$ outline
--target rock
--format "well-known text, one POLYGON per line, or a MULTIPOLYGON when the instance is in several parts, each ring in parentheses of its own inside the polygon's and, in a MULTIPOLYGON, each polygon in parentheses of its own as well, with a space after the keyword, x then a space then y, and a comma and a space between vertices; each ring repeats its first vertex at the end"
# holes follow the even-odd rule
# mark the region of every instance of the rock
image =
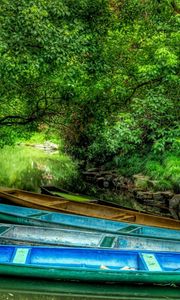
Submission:
POLYGON ((58 150, 59 148, 59 146, 58 145, 53 143, 49 141, 44 142, 46 143, 40 144, 35 144, 25 143, 24 145, 26 146, 35 148, 50 152, 50 153, 58 150))
POLYGON ((159 181, 157 180, 148 180, 148 184, 150 188, 156 188, 158 185, 159 181))
POLYGON ((59 146, 58 148, 58 145, 49 141, 46 141, 44 144, 45 147, 48 148, 52 149, 53 150, 58 150, 59 146))
POLYGON ((153 199, 156 200, 162 201, 164 197, 163 196, 161 192, 157 192, 153 193, 153 199))
POLYGON ((135 174, 132 176, 134 180, 134 182, 138 180, 148 181, 149 180, 149 176, 148 176, 141 174, 135 174))
POLYGON ((145 176, 141 174, 135 174, 134 176, 133 174, 134 183, 135 187, 138 187, 143 189, 147 189, 148 185, 148 183, 149 177, 147 176, 145 176))
POLYGON ((118 189, 127 189, 129 184, 130 184, 130 180, 124 177, 119 175, 116 170, 109 170, 103 171, 105 170, 100 169, 96 172, 95 173, 94 169, 93 169, 82 172, 86 181, 88 182, 92 182, 98 185, 99 188, 118 189))
POLYGON ((174 193, 170 191, 163 191, 165 192, 161 192, 161 193, 165 199, 169 199, 173 197, 174 193))
POLYGON ((180 219, 180 194, 177 194, 173 196, 169 201, 169 209, 173 217, 173 218, 178 219, 180 219))
POLYGON ((148 199, 153 199, 153 194, 154 193, 150 192, 137 191, 136 194, 136 198, 139 199, 143 199, 141 200, 148 199))

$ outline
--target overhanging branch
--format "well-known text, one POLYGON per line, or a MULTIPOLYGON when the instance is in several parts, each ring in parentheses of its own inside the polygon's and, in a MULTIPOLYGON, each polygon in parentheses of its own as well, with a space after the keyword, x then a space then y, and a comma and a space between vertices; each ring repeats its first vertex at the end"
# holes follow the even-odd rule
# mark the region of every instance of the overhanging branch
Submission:
POLYGON ((152 79, 148 81, 143 82, 136 85, 132 90, 131 94, 126 98, 125 103, 128 103, 132 98, 135 94, 137 90, 144 86, 156 83, 160 83, 161 82, 163 78, 162 77, 160 78, 152 79))
POLYGON ((37 120, 40 116, 35 115, 31 114, 30 116, 19 116, 11 115, 0 118, 0 126, 4 126, 21 125, 25 125, 29 123, 31 123, 37 120))

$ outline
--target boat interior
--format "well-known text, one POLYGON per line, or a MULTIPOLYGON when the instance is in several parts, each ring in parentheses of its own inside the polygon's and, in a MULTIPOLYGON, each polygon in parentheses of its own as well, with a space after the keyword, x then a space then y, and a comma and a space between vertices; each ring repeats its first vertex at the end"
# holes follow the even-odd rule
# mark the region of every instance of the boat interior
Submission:
POLYGON ((56 244, 73 246, 79 245, 80 248, 81 246, 88 247, 97 247, 101 245, 103 247, 113 247, 115 243, 116 237, 108 235, 101 233, 85 232, 75 230, 61 229, 57 229, 53 228, 53 233, 51 229, 42 227, 30 226, 10 225, 6 225, 2 224, 0 227, 0 243, 4 239, 11 239, 11 241, 16 240, 23 241, 26 243, 29 241, 33 242, 56 244))
POLYGON ((25 192, 17 190, 11 190, 9 191, 1 192, 0 195, 8 200, 12 201, 18 204, 23 204, 23 201, 26 201, 30 207, 41 207, 42 209, 45 207, 55 211, 59 211, 59 210, 70 213, 76 213, 89 216, 90 215, 97 217, 106 218, 116 220, 128 221, 128 222, 132 221, 132 222, 136 221, 136 215, 128 212, 124 212, 123 210, 111 207, 107 207, 105 206, 92 203, 81 203, 65 200, 62 198, 38 194, 29 192, 25 192))
POLYGON ((90 269, 106 271, 148 271, 158 271, 162 272, 171 271, 180 271, 180 253, 136 251, 101 250, 86 248, 70 248, 36 247, 4 246, 0 245, 0 264, 22 265, 29 266, 59 268, 76 268, 85 270, 90 269))
POLYGON ((52 229, 41 227, 10 224, 0 224, 0 244, 13 245, 13 244, 34 245, 47 245, 71 247, 89 247, 98 248, 125 249, 123 250, 132 249, 142 249, 158 251, 167 251, 180 252, 180 245, 179 241, 170 241, 167 239, 160 240, 156 238, 137 237, 126 235, 114 235, 106 233, 99 233, 76 230, 62 229, 52 229))
POLYGON ((62 212, 52 212, 38 209, 0 203, 0 219, 2 216, 2 220, 4 220, 4 216, 6 216, 8 221, 11 216, 16 218, 22 220, 27 218, 28 224, 35 225, 34 223, 37 220, 41 226, 50 227, 67 228, 90 231, 105 231, 111 233, 128 233, 131 235, 140 236, 147 236, 176 239, 180 239, 180 230, 175 230, 157 227, 146 226, 134 223, 135 224, 129 224, 125 222, 119 222, 105 219, 89 217, 85 216, 69 214, 62 212))
POLYGON ((43 209, 49 209, 55 211, 60 211, 70 213, 83 215, 120 221, 131 222, 135 222, 140 224, 144 224, 154 226, 159 226, 168 228, 179 229, 180 231, 180 221, 171 219, 164 217, 156 216, 125 209, 118 208, 101 205, 94 203, 83 203, 65 200, 64 198, 40 194, 21 190, 15 189, 0 189, 0 198, 3 198, 19 205, 24 205, 29 207, 33 207, 43 209))

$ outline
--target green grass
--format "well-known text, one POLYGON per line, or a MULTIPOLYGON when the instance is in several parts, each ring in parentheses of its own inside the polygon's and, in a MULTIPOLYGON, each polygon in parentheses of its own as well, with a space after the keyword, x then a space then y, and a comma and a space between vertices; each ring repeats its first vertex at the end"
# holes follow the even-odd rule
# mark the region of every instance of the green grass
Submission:
POLYGON ((40 186, 49 184, 53 185, 68 186, 78 175, 76 162, 72 161, 71 158, 66 155, 61 153, 53 154, 48 154, 40 150, 34 148, 18 146, 14 147, 7 146, 0 150, 0 154, 1 158, 0 163, 0 186, 14 187, 27 190, 38 191, 40 186))
POLYGON ((63 147, 63 140, 58 137, 60 136, 57 136, 57 133, 48 132, 44 131, 40 132, 34 132, 28 140, 27 139, 24 141, 28 144, 42 144, 46 142, 47 141, 57 144, 61 150, 63 147))
POLYGON ((115 167, 118 168, 120 174, 127 177, 131 177, 135 174, 141 173, 150 177, 150 179, 156 181, 156 185, 154 187, 155 190, 173 190, 177 193, 180 193, 180 156, 178 152, 173 153, 171 152, 166 152, 162 155, 158 156, 152 153, 145 155, 134 153, 131 154, 131 156, 117 157, 116 158, 111 167, 115 167))
POLYGON ((147 175, 151 176, 152 179, 158 180, 158 184, 157 188, 161 190, 173 189, 174 190, 180 192, 180 157, 179 155, 167 152, 162 157, 161 161, 157 161, 150 159, 146 164, 146 171, 147 175))

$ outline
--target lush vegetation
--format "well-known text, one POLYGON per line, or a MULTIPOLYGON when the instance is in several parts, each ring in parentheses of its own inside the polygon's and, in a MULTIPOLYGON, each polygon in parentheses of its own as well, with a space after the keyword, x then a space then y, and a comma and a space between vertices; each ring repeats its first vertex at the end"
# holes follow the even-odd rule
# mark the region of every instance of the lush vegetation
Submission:
POLYGON ((178 161, 179 149, 179 88, 179 16, 180 8, 177 0, 125 0, 79 0, 75 1, 21 0, 17 3, 12 0, 2 0, 0 10, 0 21, 2 25, 0 36, 0 72, 1 76, 0 85, 1 100, 0 109, 0 131, 1 145, 13 143, 22 138, 30 138, 31 132, 38 130, 44 126, 49 126, 54 129, 59 136, 63 137, 65 150, 79 160, 83 167, 105 164, 110 167, 118 167, 123 174, 130 175, 137 172, 145 173, 160 181, 159 186, 163 189, 176 187, 179 179, 178 161))

